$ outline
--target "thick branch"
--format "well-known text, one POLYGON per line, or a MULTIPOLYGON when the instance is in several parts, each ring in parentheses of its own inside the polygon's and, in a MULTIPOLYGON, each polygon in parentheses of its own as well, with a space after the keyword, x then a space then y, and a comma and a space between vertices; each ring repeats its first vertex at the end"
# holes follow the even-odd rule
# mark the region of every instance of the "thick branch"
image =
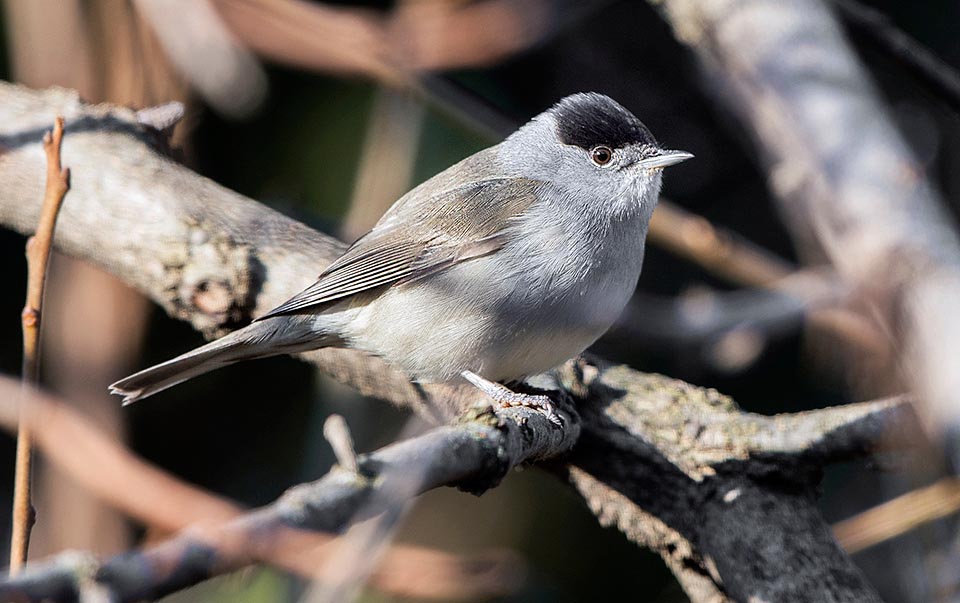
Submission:
MULTIPOLYGON (((889 402, 794 417, 766 418, 742 413, 728 397, 677 381, 590 359, 569 362, 555 376, 578 402, 583 432, 570 463, 555 469, 569 477, 604 523, 614 522, 634 541, 652 547, 664 556, 695 602, 726 596, 743 601, 756 594, 768 600, 788 600, 792 589, 803 588, 820 600, 871 600, 874 596, 850 560, 838 548, 811 502, 819 463, 838 457, 856 456, 875 448, 890 420, 899 420, 910 411, 889 402), (756 572, 747 576, 725 562, 735 558, 733 536, 744 523, 758 528, 756 534, 777 534, 776 547, 742 550, 738 555, 761 554, 764 565, 750 564, 756 572), (844 578, 845 591, 829 581, 815 582, 822 571, 844 578), (803 559, 826 559, 831 565, 796 566, 803 559), (735 508, 723 499, 738 489, 735 508), (785 577, 774 584, 763 575, 785 577)), ((35 221, 39 132, 54 113, 61 112, 73 126, 64 141, 64 156, 74 169, 74 187, 58 227, 57 244, 62 250, 95 262, 137 287, 177 317, 189 320, 208 335, 231 327, 303 288, 343 249, 343 244, 221 187, 160 156, 151 145, 155 133, 138 124, 134 113, 111 107, 86 107, 64 91, 35 92, 0 84, 0 142, 7 148, 0 160, 0 222, 24 230, 35 221)), ((448 416, 477 402, 476 391, 450 386, 415 386, 381 362, 352 351, 331 350, 306 356, 345 383, 428 416, 448 416)), ((369 491, 334 473, 320 490, 309 490, 327 501, 299 507, 284 519, 323 529, 342 526, 342 504, 360 499, 369 491)), ((526 452, 498 468, 565 450, 577 434, 553 428, 536 415, 514 428, 526 452)), ((498 458, 462 433, 463 427, 442 428, 421 445, 463 446, 468 458, 498 458)), ((431 473, 434 485, 464 478, 467 474, 439 468, 431 473)), ((417 452, 399 444, 388 450, 417 452)))
POLYGON ((829 527, 816 510, 814 493, 822 461, 854 458, 884 445, 901 446, 918 432, 911 406, 903 400, 890 400, 773 417, 742 413, 731 398, 663 376, 639 373, 627 367, 582 361, 564 366, 561 381, 575 393, 584 431, 567 464, 555 469, 569 479, 604 525, 615 525, 632 540, 660 553, 694 601, 718 601, 722 595, 736 601, 878 601, 877 596, 833 539, 829 527))

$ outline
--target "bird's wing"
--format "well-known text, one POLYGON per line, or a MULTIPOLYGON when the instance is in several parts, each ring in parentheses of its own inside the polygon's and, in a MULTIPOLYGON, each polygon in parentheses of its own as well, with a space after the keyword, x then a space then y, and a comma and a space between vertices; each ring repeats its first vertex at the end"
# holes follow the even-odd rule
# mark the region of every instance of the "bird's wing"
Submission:
POLYGON ((417 188, 396 204, 373 229, 359 239, 324 271, 313 285, 258 319, 299 312, 307 308, 335 301, 382 286, 396 284, 425 276, 467 260, 494 252, 502 246, 504 229, 535 202, 537 181, 519 178, 495 178, 456 187, 439 194, 427 195, 417 188), (417 232, 416 238, 410 237, 411 229, 417 232))

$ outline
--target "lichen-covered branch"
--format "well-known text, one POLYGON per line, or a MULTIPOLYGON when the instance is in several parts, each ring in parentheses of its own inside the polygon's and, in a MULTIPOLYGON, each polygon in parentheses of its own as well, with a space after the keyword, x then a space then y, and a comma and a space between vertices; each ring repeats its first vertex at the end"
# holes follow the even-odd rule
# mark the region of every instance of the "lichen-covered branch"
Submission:
POLYGON ((896 399, 772 417, 743 413, 729 397, 662 376, 639 373, 630 368, 587 359, 563 366, 560 379, 575 395, 583 427, 580 440, 565 465, 553 467, 581 493, 603 525, 614 525, 635 542, 659 552, 695 601, 806 601, 876 601, 880 600, 837 544, 815 505, 815 489, 823 462, 854 458, 884 446, 902 446, 919 431, 908 401, 896 399))
MULTIPOLYGON (((741 412, 730 399, 710 390, 589 358, 569 362, 552 376, 577 402, 582 433, 568 459, 551 461, 551 469, 569 479, 603 522, 615 524, 633 540, 662 554, 695 602, 729 599, 870 601, 877 597, 846 555, 839 549, 812 503, 820 463, 867 453, 883 443, 890 424, 911 416, 908 405, 891 401, 771 419, 741 412), (808 599, 790 597, 802 591, 808 599)), ((66 252, 94 262, 140 289, 163 307, 209 335, 235 326, 305 287, 343 248, 343 244, 201 177, 162 156, 155 148, 156 132, 138 122, 135 113, 114 107, 81 105, 74 95, 58 90, 38 92, 0 84, 0 188, 0 223, 24 231, 36 219, 37 174, 43 171, 38 137, 52 114, 62 113, 72 125, 64 141, 64 156, 75 174, 70 202, 61 215, 56 244, 66 252)), ((413 385, 381 361, 351 351, 327 350, 305 356, 336 378, 364 392, 407 407, 429 418, 451 418, 483 401, 471 387, 413 385)), ((535 415, 512 431, 528 452, 497 468, 565 450, 577 434, 552 428, 535 415)), ((338 499, 354 501, 363 491, 338 488, 318 491, 328 502, 299 505, 289 516, 320 530, 343 525, 338 499)), ((462 427, 441 427, 435 440, 398 444, 388 450, 417 454, 424 445, 453 447, 445 438, 462 427)), ((463 479, 467 475, 438 469, 428 483, 437 484, 463 479)), ((343 484, 343 473, 334 473, 327 483, 343 484)))

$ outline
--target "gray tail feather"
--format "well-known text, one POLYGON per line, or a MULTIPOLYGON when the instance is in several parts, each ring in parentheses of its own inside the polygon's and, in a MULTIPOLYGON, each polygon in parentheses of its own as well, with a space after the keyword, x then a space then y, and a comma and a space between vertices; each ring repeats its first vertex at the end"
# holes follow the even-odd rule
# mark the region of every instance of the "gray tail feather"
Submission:
POLYGON ((138 372, 108 386, 111 393, 123 396, 123 405, 128 405, 195 377, 240 361, 277 355, 307 351, 333 345, 337 339, 313 330, 310 320, 284 316, 255 323, 170 360, 138 372))

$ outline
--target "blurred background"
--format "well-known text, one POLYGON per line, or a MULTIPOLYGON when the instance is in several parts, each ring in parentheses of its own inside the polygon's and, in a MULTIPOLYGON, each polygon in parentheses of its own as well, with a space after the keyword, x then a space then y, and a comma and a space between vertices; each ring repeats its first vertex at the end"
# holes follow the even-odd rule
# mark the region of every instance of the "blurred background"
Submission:
MULTIPOLYGON (((77 89, 85 100, 144 107, 179 99, 188 106, 172 142, 185 163, 203 175, 346 241, 359 237, 400 194, 451 164, 494 142, 565 95, 590 90, 609 94, 640 117, 664 146, 693 152, 697 159, 671 169, 665 178, 664 198, 702 218, 682 222, 685 237, 711 237, 713 224, 753 244, 783 268, 817 261, 794 248, 770 198, 755 150, 739 122, 719 104, 696 63, 649 4, 632 0, 398 0, 394 2, 312 2, 297 0, 206 0, 197 2, 98 0, 4 0, 1 77, 38 88, 56 85, 77 89)), ((334 461, 321 427, 332 411, 345 416, 361 452, 392 442, 407 420, 406 414, 321 378, 307 365, 284 357, 226 368, 122 411, 105 386, 133 370, 168 358, 202 343, 199 335, 111 277, 72 259, 56 256, 48 286, 44 330, 43 383, 72 401, 143 456, 196 484, 251 506, 268 503, 293 484, 322 476, 334 461)), ((890 354, 826 320, 812 320, 805 308, 674 253, 654 239, 648 251, 636 298, 623 323, 595 346, 596 353, 638 368, 717 388, 753 412, 774 413, 821 407, 888 392, 890 354)), ((552 476, 532 469, 512 474, 502 486, 478 498, 449 489, 423 495, 401 529, 400 540, 463 555, 491 555, 517 569, 491 590, 502 601, 577 601, 638 598, 654 603, 686 600, 660 559, 600 525, 578 497, 552 476)), ((841 10, 841 20, 918 159, 948 200, 956 200, 960 182, 960 121, 955 100, 946 100, 841 10)), ((854 555, 886 601, 960 601, 960 558, 955 520, 948 517, 854 555)), ((158 535, 115 514, 40 461, 32 558, 71 548, 113 553, 158 535)), ((879 466, 831 467, 824 482, 822 508, 829 520, 839 520, 936 479, 942 468, 900 456, 879 466)), ((875 0, 867 2, 949 64, 960 68, 960 4, 946 0, 913 3, 875 0)), ((0 371, 16 375, 20 366, 20 315, 25 289, 24 237, 0 229, 0 371)), ((259 602, 295 600, 303 585, 294 576, 259 568, 212 581, 170 600, 259 602)), ((0 515, 9 517, 14 441, 0 440, 0 515)), ((402 600, 401 594, 369 588, 362 601, 402 600)))

